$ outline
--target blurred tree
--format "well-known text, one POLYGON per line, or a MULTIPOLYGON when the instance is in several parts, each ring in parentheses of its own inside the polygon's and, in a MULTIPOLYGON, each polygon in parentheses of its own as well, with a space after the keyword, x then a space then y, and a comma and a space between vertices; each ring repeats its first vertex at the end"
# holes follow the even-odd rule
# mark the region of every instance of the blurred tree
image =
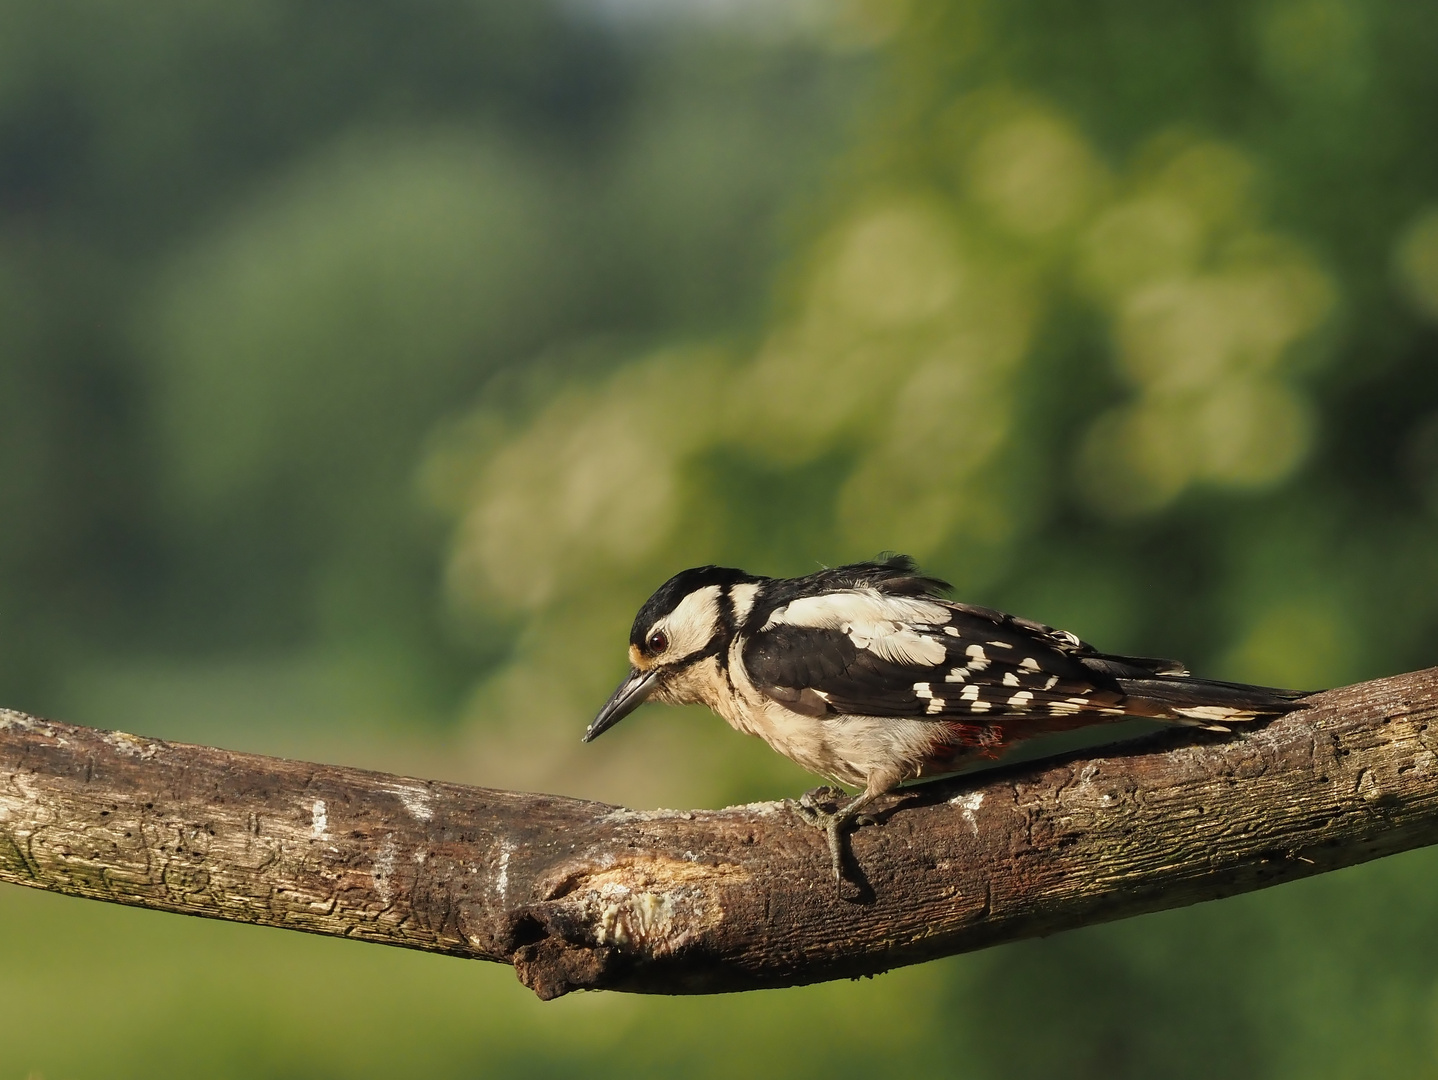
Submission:
POLYGON ((417 6, 304 2, 228 11, 154 6, 120 16, 90 4, 0 6, 0 252, 6 308, 0 377, 16 382, 7 437, 25 442, 6 462, 10 530, 0 571, 10 602, 0 675, 12 701, 41 705, 69 659, 85 654, 349 649, 395 674, 398 695, 440 716, 491 644, 457 641, 437 605, 440 533, 412 499, 412 477, 428 429, 498 372, 577 335, 646 336, 758 308, 786 193, 802 182, 839 125, 836 92, 850 78, 805 45, 774 52, 737 38, 640 40, 551 6, 439 0, 417 6), (781 109, 764 108, 765 84, 788 90, 781 109))

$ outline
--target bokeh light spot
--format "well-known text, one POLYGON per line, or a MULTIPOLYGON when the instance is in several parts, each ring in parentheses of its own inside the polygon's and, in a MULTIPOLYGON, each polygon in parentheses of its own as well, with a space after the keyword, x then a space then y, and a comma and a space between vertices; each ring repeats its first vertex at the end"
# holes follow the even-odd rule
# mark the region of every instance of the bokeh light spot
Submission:
POLYGON ((1396 245, 1394 260, 1395 268, 1402 291, 1418 312, 1431 320, 1438 320, 1438 209, 1431 208, 1424 211, 1403 230, 1396 245))
POLYGON ((1068 126, 1050 117, 1032 114, 999 125, 981 138, 970 157, 969 172, 976 197, 1005 227, 1025 236, 1039 236, 1072 224, 1090 204, 1101 181, 1101 169, 1085 142, 1068 126))

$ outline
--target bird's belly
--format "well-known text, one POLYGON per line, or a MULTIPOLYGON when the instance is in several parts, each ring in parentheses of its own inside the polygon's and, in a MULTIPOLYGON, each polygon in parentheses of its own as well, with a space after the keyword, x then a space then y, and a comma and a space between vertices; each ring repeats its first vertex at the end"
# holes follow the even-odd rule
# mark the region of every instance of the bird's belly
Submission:
POLYGON ((813 716, 795 712, 768 698, 725 711, 721 715, 737 730, 760 737, 775 750, 807 770, 847 785, 866 787, 878 779, 880 787, 886 788, 919 774, 924 762, 930 757, 940 733, 935 723, 910 719, 855 716, 813 716))

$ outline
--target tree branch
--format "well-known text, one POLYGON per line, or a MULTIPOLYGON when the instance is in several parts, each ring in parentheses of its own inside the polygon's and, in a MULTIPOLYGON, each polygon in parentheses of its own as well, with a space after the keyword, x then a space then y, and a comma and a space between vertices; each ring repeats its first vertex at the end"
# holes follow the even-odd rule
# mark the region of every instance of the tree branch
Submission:
POLYGON ((1438 668, 1323 693, 1309 707, 1247 734, 1014 769, 926 786, 852 839, 867 887, 857 900, 836 893, 823 834, 803 824, 785 803, 761 803, 715 811, 633 811, 555 796, 496 791, 230 752, 65 725, 0 709, 0 880, 83 897, 511 963, 522 981, 545 999, 584 987, 660 993, 698 993, 791 985, 865 974, 1003 942, 1252 890, 1438 841, 1438 695, 1438 668))

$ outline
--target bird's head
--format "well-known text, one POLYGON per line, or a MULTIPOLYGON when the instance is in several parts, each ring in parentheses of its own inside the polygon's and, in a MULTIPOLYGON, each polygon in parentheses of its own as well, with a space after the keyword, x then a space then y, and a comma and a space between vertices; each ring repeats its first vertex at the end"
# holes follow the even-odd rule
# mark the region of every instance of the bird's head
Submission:
POLYGON ((583 741, 591 741, 651 698, 675 705, 699 700, 688 685, 695 670, 725 651, 735 632, 737 621, 752 603, 753 589, 763 579, 732 568, 706 566, 686 570, 669 579, 643 604, 632 626, 629 647, 630 671, 587 729, 583 741))

